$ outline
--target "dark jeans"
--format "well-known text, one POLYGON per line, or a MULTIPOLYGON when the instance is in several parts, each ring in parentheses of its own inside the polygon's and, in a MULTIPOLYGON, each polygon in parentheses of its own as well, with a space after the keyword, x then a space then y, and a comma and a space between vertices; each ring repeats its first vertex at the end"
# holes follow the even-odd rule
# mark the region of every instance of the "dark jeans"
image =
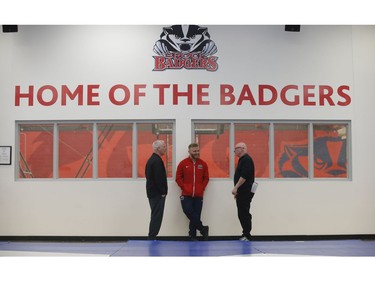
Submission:
POLYGON ((183 211, 190 221, 189 224, 189 236, 192 237, 196 237, 196 230, 202 231, 201 230, 203 229, 203 225, 201 221, 201 214, 203 203, 203 198, 201 197, 193 197, 181 196, 180 198, 183 211))
POLYGON ((243 235, 248 237, 250 234, 252 227, 252 216, 250 212, 250 204, 254 195, 254 193, 252 193, 250 188, 244 188, 246 189, 239 190, 237 195, 236 198, 237 212, 240 223, 243 231, 243 235))
POLYGON ((158 234, 161 227, 163 217, 165 202, 166 197, 158 196, 159 197, 149 198, 148 197, 151 210, 151 217, 149 226, 149 230, 148 237, 153 238, 155 238, 158 234))

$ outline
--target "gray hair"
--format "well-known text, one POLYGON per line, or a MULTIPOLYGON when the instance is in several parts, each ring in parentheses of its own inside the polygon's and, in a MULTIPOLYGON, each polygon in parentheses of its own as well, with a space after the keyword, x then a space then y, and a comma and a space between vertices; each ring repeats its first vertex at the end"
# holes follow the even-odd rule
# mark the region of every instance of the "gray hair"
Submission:
POLYGON ((163 140, 157 140, 153 142, 152 145, 154 151, 155 151, 165 143, 163 140))

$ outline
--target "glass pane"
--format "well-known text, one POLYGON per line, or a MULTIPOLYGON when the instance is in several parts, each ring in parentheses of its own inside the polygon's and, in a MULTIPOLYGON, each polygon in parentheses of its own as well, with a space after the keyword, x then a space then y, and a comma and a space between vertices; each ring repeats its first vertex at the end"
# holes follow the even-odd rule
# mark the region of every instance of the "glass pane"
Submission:
MULTIPOLYGON (((269 170, 269 124, 235 124, 235 144, 242 142, 246 144, 248 149, 248 153, 253 159, 255 167, 255 178, 269 178, 270 175, 269 170)), ((235 159, 235 163, 237 163, 238 159, 235 159)))
POLYGON ((164 140, 167 146, 167 150, 165 154, 162 158, 166 167, 167 175, 168 177, 172 177, 173 149, 173 123, 146 123, 144 124, 137 124, 137 132, 138 142, 137 146, 138 168, 138 177, 145 178, 145 166, 147 161, 153 152, 152 148, 152 144, 156 139, 164 140))
POLYGON ((211 178, 229 178, 229 155, 230 157, 229 148, 229 124, 212 123, 208 124, 194 124, 195 136, 195 142, 199 143, 200 147, 200 156, 207 164, 209 169, 209 173, 211 178))
POLYGON ((59 135, 58 152, 59 158, 59 178, 92 178, 92 161, 93 157, 92 150, 93 145, 92 140, 92 124, 58 124, 59 135))
POLYGON ((132 124, 98 124, 98 131, 98 177, 103 178, 132 178, 132 124))
POLYGON ((348 178, 347 169, 347 124, 316 124, 313 126, 314 146, 314 178, 348 178))
POLYGON ((274 150, 275 152, 275 178, 304 178, 308 177, 308 124, 275 124, 274 128, 275 146, 274 150))
POLYGON ((19 178, 53 178, 53 125, 49 124, 48 125, 40 124, 34 124, 32 125, 19 125, 19 174, 19 178))

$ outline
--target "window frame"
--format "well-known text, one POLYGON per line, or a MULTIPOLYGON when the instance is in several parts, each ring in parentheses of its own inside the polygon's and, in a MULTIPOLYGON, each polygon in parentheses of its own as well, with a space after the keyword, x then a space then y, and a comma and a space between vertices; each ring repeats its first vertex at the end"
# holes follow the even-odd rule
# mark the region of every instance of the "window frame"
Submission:
MULTIPOLYGON (((324 180, 333 181, 352 181, 352 137, 351 128, 352 124, 351 120, 264 120, 245 119, 233 120, 235 119, 227 120, 218 119, 216 120, 195 119, 191 121, 191 140, 195 141, 195 124, 229 124, 229 148, 233 148, 235 145, 235 124, 269 124, 269 177, 265 178, 258 178, 262 180, 274 180, 278 181, 293 180, 313 180, 320 181, 324 180), (308 177, 299 178, 301 177, 293 178, 280 178, 275 176, 275 130, 275 124, 307 124, 308 136, 308 177), (338 177, 314 177, 314 138, 313 133, 314 125, 333 125, 331 124, 340 125, 345 125, 347 129, 346 153, 347 159, 347 177, 340 178, 338 177)), ((212 178, 216 180, 225 180, 233 178, 235 169, 235 159, 233 149, 229 149, 230 158, 229 169, 229 178, 212 178)))
MULTIPOLYGON (((138 149, 137 124, 172 124, 172 171, 175 171, 176 163, 176 119, 158 119, 136 120, 132 120, 54 120, 50 121, 40 120, 16 120, 15 123, 15 164, 15 181, 69 181, 74 180, 78 181, 103 180, 143 180, 146 178, 138 176, 138 149), (132 135, 132 176, 123 178, 117 177, 99 177, 98 172, 98 155, 99 151, 98 138, 98 126, 103 124, 130 124, 133 126, 132 135), (59 177, 59 135, 58 126, 64 124, 79 124, 92 125, 92 158, 92 177, 86 178, 78 178, 74 177, 70 178, 63 178, 59 177), (25 125, 52 125, 53 137, 53 176, 49 178, 23 178, 20 174, 20 126, 25 125)), ((173 172, 172 174, 168 179, 173 178, 173 172)))

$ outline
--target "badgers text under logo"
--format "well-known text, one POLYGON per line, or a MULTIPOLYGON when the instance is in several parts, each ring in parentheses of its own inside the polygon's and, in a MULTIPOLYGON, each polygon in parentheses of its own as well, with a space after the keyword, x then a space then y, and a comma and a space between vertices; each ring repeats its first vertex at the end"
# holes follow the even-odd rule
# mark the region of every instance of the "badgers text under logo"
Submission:
POLYGON ((169 27, 164 27, 159 39, 155 44, 153 49, 157 56, 154 56, 155 64, 153 71, 162 71, 168 69, 205 69, 208 71, 216 71, 218 67, 217 61, 218 57, 212 55, 217 52, 217 48, 215 42, 211 40, 207 28, 196 25, 173 25, 169 27))

